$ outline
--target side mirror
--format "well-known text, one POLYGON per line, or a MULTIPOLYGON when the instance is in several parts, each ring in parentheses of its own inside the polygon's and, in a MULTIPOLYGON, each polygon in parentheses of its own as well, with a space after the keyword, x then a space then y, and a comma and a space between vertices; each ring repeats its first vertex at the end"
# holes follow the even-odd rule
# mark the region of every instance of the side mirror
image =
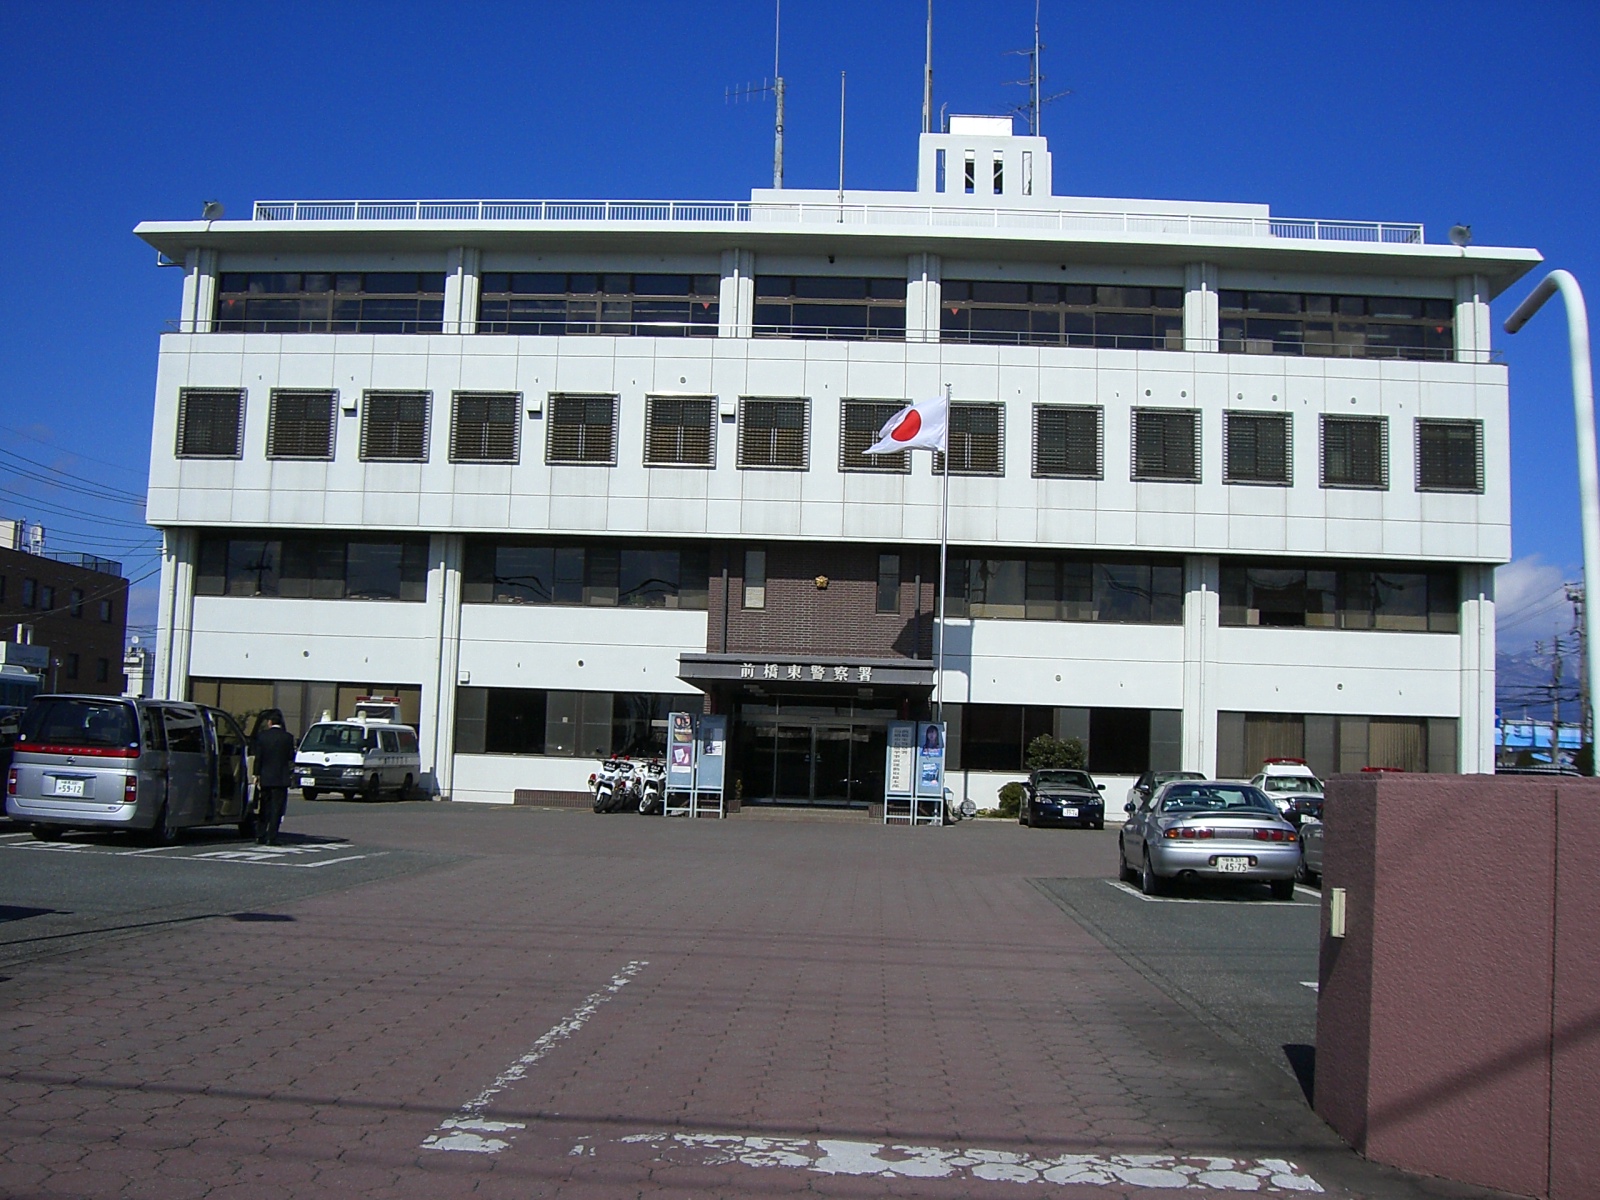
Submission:
POLYGON ((1124 811, 1131 814, 1135 811, 1136 805, 1131 801, 1125 803, 1124 807, 1124 811))
POLYGON ((1102 792, 1106 789, 1104 784, 1096 784, 1096 790, 1102 792))

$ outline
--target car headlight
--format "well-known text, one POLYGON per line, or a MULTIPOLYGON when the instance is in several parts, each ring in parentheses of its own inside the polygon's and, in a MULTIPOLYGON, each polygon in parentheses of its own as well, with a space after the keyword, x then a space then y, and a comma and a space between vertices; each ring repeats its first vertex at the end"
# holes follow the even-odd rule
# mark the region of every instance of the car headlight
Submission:
POLYGON ((342 775, 346 777, 358 777, 364 774, 364 769, 361 767, 347 767, 342 770, 342 775))

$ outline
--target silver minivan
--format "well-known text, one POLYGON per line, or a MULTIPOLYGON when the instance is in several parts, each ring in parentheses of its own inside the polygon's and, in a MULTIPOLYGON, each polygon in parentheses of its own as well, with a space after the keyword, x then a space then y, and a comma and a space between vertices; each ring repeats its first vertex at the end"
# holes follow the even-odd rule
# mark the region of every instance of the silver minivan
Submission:
POLYGON ((253 832, 249 745, 237 722, 227 712, 191 703, 86 695, 42 695, 34 697, 23 714, 6 779, 6 812, 42 840, 53 840, 69 829, 111 829, 138 832, 153 844, 169 844, 185 826, 235 824, 246 836, 253 832))

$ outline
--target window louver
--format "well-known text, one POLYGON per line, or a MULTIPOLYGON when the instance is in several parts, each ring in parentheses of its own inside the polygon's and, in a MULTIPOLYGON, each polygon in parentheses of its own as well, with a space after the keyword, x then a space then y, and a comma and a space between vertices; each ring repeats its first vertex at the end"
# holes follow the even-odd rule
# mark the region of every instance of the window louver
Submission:
POLYGON ((1103 478, 1102 409, 1094 406, 1037 405, 1034 409, 1034 477, 1098 479, 1103 478))
POLYGON ((177 436, 177 457, 241 458, 245 408, 245 390, 184 389, 180 391, 177 436))
POLYGON ((1134 409, 1133 414, 1133 480, 1199 482, 1201 477, 1198 451, 1199 445, 1200 415, 1197 410, 1162 409, 1134 409))
POLYGON ((613 395, 556 394, 551 396, 547 440, 547 462, 551 464, 594 465, 615 465, 617 397, 613 395))
POLYGON ((906 406, 903 401, 844 400, 842 410, 839 467, 840 471, 857 471, 887 473, 910 473, 910 451, 905 451, 891 454, 867 455, 863 452, 874 444, 882 427, 906 406))
POLYGON ((1382 417, 1339 417, 1323 416, 1322 421, 1322 486, 1329 488, 1342 487, 1383 489, 1388 486, 1387 465, 1387 419, 1382 417))
POLYGON ((450 446, 451 462, 514 463, 518 462, 518 438, 521 397, 519 393, 458 392, 454 394, 450 446))
POLYGON ((274 389, 270 397, 267 457, 275 459, 332 460, 334 452, 336 392, 327 390, 274 389))
POLYGON ((738 466, 742 469, 756 468, 805 470, 808 464, 808 403, 805 399, 772 400, 745 398, 741 400, 738 466))
POLYGON ((428 430, 431 392, 382 392, 370 391, 364 395, 361 434, 361 458, 366 461, 393 461, 426 462, 428 457, 428 430))
POLYGON ((673 397, 647 396, 645 460, 647 465, 710 467, 714 465, 716 401, 709 397, 673 397))
MULTIPOLYGON (((1004 411, 999 404, 970 404, 954 403, 950 408, 947 444, 950 454, 949 474, 954 475, 1003 475, 1004 411)), ((944 455, 935 453, 933 470, 936 475, 944 473, 944 455)))
POLYGON ((1249 413, 1228 411, 1224 413, 1224 481, 1230 483, 1251 483, 1288 484, 1292 482, 1291 425, 1288 415, 1273 413, 1249 413))
POLYGON ((1473 420, 1417 420, 1417 491, 1483 492, 1484 488, 1483 435, 1482 422, 1473 420))

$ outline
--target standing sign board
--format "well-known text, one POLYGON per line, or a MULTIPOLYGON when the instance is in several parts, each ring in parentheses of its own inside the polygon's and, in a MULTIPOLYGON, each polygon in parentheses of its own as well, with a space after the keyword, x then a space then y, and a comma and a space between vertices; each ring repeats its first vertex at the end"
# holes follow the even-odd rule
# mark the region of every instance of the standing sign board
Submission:
POLYGON ((724 803, 727 721, 726 715, 706 715, 676 712, 668 717, 667 794, 663 811, 669 815, 725 815, 724 803))
POLYGON ((942 823, 944 814, 944 753, 945 727, 942 723, 922 722, 891 722, 889 726, 885 770, 884 823, 942 823))

